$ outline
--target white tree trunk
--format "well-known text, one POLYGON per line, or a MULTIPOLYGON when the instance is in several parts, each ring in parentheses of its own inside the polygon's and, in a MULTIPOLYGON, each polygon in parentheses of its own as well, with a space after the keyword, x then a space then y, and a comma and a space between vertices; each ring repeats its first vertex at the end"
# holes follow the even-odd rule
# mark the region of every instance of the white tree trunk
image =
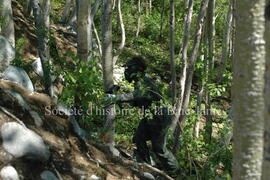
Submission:
POLYGON ((121 42, 114 56, 113 57, 113 61, 114 65, 115 65, 121 53, 124 48, 126 39, 125 30, 125 29, 122 16, 121 7, 121 0, 117 0, 117 4, 118 16, 118 21, 120 25, 121 33, 121 42))
POLYGON ((206 12, 209 0, 204 0, 201 2, 201 6, 198 18, 196 27, 194 44, 193 43, 192 51, 191 55, 189 59, 189 63, 187 69, 187 74, 185 84, 185 91, 183 96, 182 105, 177 105, 176 113, 175 113, 173 121, 177 122, 179 118, 179 125, 177 130, 175 133, 175 135, 174 152, 178 151, 179 145, 179 141, 178 143, 180 133, 180 129, 186 118, 186 114, 185 113, 181 114, 181 109, 183 111, 182 112, 186 112, 188 108, 190 95, 191 91, 192 80, 195 68, 195 65, 197 58, 202 35, 202 31, 206 12))
POLYGON ((269 100, 270 94, 270 1, 266 0, 265 17, 265 32, 264 37, 266 44, 265 48, 266 50, 265 74, 265 79, 264 98, 265 106, 264 123, 265 121, 264 130, 264 154, 263 163, 262 176, 262 180, 268 180, 270 176, 270 170, 269 172, 270 166, 270 110, 269 112, 270 106, 270 98, 269 100))
POLYGON ((83 60, 88 60, 89 53, 91 45, 91 41, 90 26, 91 28, 90 21, 90 7, 91 5, 89 0, 79 0, 78 3, 78 9, 77 28, 77 48, 78 54, 82 61, 83 60))
POLYGON ((51 8, 50 4, 50 0, 43 0, 43 1, 40 7, 38 2, 37 0, 33 0, 33 11, 35 19, 36 32, 38 40, 38 51, 41 61, 44 74, 44 85, 46 93, 52 97, 53 97, 57 98, 54 96, 54 89, 50 73, 50 51, 49 46, 50 26, 50 8, 51 8))
POLYGON ((0 26, 0 34, 6 38, 11 44, 14 48, 15 46, 15 34, 14 29, 13 14, 11 4, 11 0, 0 0, 0 19, 1 17, 0 26))
MULTIPOLYGON (((102 9, 102 19, 101 23, 102 35, 102 63, 103 71, 104 87, 104 91, 107 93, 114 84, 113 77, 113 68, 114 62, 113 64, 112 49, 112 0, 103 0, 102 9)), ((115 124, 114 120, 115 116, 114 109, 113 105, 109 105, 105 107, 105 111, 109 113, 105 113, 105 118, 103 138, 106 144, 107 143, 114 144, 114 138, 115 124)))
POLYGON ((230 44, 232 37, 231 38, 231 33, 232 27, 231 29, 233 16, 232 9, 233 4, 232 0, 228 10, 226 21, 224 29, 223 37, 222 48, 222 53, 221 62, 217 77, 217 81, 220 82, 222 81, 222 77, 224 72, 225 72, 226 67, 226 63, 230 53, 229 52, 231 46, 231 42, 230 44))
POLYGON ((236 26, 235 47, 233 65, 233 81, 232 92, 233 104, 232 102, 233 118, 234 122, 233 126, 233 180, 261 180, 262 159, 263 153, 264 108, 264 95, 263 97, 264 85, 265 47, 264 35, 265 25, 264 16, 265 0, 258 0, 254 1, 244 0, 236 1, 236 26))
MULTIPOLYGON (((186 2, 188 6, 186 8, 188 13, 185 15, 184 22, 185 22, 184 27, 184 35, 182 43, 182 50, 181 69, 180 84, 180 88, 179 97, 176 106, 176 111, 180 113, 181 109, 182 109, 182 105, 184 97, 185 86, 187 69, 187 60, 188 44, 190 37, 190 27, 192 19, 193 9, 193 0, 187 0, 186 2)), ((174 116, 173 117, 172 123, 171 127, 174 132, 175 127, 180 116, 179 114, 174 116)))
POLYGON ((138 7, 138 17, 137 24, 136 37, 140 36, 139 35, 140 30, 141 18, 141 0, 138 0, 137 9, 138 7))

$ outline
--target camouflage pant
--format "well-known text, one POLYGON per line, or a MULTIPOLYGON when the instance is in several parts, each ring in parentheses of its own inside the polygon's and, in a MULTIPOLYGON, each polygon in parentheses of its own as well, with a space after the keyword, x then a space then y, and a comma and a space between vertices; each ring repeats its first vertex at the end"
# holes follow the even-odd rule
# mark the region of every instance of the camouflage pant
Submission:
POLYGON ((135 143, 137 147, 137 151, 136 152, 139 159, 139 161, 145 162, 149 164, 151 164, 150 155, 149 150, 147 145, 147 141, 151 141, 152 145, 152 149, 156 156, 160 162, 164 170, 169 171, 176 171, 179 169, 179 165, 176 159, 172 153, 167 149, 166 144, 167 137, 168 131, 165 129, 169 129, 163 124, 158 122, 154 123, 148 122, 150 121, 146 119, 142 119, 140 123, 133 138, 133 142, 135 143))

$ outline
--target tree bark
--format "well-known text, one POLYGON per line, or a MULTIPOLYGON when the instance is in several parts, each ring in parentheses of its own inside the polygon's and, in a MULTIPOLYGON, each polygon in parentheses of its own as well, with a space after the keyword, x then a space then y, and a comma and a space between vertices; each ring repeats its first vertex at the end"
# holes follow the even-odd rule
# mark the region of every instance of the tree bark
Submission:
POLYGON ((176 110, 177 114, 174 115, 172 121, 172 122, 171 128, 173 132, 177 124, 178 119, 179 119, 182 107, 183 100, 184 96, 185 86, 186 77, 187 67, 187 61, 188 57, 187 56, 188 48, 188 44, 190 37, 190 27, 192 19, 193 9, 193 0, 187 0, 186 2, 188 6, 186 8, 188 13, 185 15, 184 22, 185 22, 184 27, 184 35, 182 43, 182 52, 181 67, 180 86, 180 90, 178 100, 176 106, 176 110))
POLYGON ((121 53, 124 48, 126 39, 125 30, 125 29, 122 16, 121 7, 121 0, 116 0, 117 2, 118 17, 118 21, 120 25, 121 33, 121 42, 114 56, 113 57, 113 64, 115 65, 121 53))
POLYGON ((92 24, 94 33, 96 38, 99 52, 100 58, 102 55, 102 47, 98 33, 96 28, 94 22, 92 24))
POLYGON ((136 37, 140 36, 139 35, 140 30, 141 18, 141 0, 138 0, 137 9, 138 7, 138 17, 137 24, 136 37))
POLYGON ((174 106, 176 99, 176 77, 175 60, 175 13, 174 0, 170 0, 170 62, 171 80, 171 87, 172 99, 172 103, 174 106))
POLYGON ((262 176, 262 180, 268 180, 270 176, 270 170, 269 172, 270 166, 270 110, 269 112, 270 106, 270 101, 269 97, 270 93, 270 47, 270 1, 266 0, 265 17, 265 32, 264 37, 266 45, 265 44, 266 53, 265 60, 266 58, 265 71, 265 79, 264 98, 265 106, 264 123, 265 121, 264 130, 264 152, 263 161, 262 176))
POLYGON ((212 71, 214 68, 214 58, 215 50, 214 52, 215 46, 215 0, 209 0, 209 2, 207 14, 207 25, 208 53, 208 61, 206 71, 206 76, 207 80, 206 81, 207 83, 205 88, 206 112, 208 113, 206 113, 205 138, 206 142, 210 143, 212 135, 212 123, 211 104, 211 99, 209 90, 208 85, 209 84, 212 82, 212 71))
POLYGON ((162 40, 163 26, 164 22, 165 8, 165 0, 162 0, 162 10, 161 15, 160 28, 159 39, 161 43, 162 40))
POLYGON ((222 54, 220 67, 218 72, 217 79, 218 82, 222 82, 222 78, 223 74, 225 71, 226 67, 226 63, 230 53, 229 54, 230 46, 230 42, 232 38, 231 35, 232 27, 233 11, 232 13, 233 2, 231 1, 228 11, 225 25, 224 30, 222 46, 222 54))
POLYGON ((90 48, 91 48, 91 39, 92 41, 90 30, 91 25, 90 22, 90 10, 91 2, 90 4, 89 0, 79 0, 78 7, 77 29, 77 46, 78 56, 79 56, 81 60, 86 61, 88 60, 90 48))
POLYGON ((185 91, 183 97, 183 102, 182 107, 181 109, 181 105, 177 105, 176 113, 175 114, 173 118, 175 118, 177 123, 178 119, 179 119, 179 125, 175 132, 175 141, 174 145, 173 152, 177 152, 179 148, 179 139, 181 126, 184 124, 186 117, 186 113, 188 109, 189 101, 191 90, 192 80, 195 68, 195 64, 197 59, 202 33, 203 26, 204 22, 204 19, 206 12, 209 0, 203 0, 201 4, 201 6, 197 21, 197 25, 195 34, 195 38, 193 46, 191 55, 189 59, 189 63, 187 69, 187 75, 185 83, 185 91))
POLYGON ((71 0, 66 0, 65 4, 65 8, 64 8, 61 20, 61 22, 66 23, 67 23, 70 13, 71 5, 71 0))
POLYGON ((54 89, 50 73, 50 60, 49 62, 50 56, 49 44, 50 28, 50 8, 51 8, 50 4, 50 0, 43 0, 43 1, 40 8, 38 1, 37 0, 33 0, 33 10, 35 21, 36 31, 38 42, 38 50, 39 56, 41 60, 42 67, 44 74, 44 82, 45 92, 52 97, 56 97, 54 95, 54 89))
MULTIPOLYGON (((198 138, 199 136, 200 125, 201 117, 201 106, 203 97, 204 89, 204 79, 202 78, 201 80, 199 84, 199 90, 197 94, 197 102, 196 107, 197 119, 195 123, 194 122, 193 132, 193 136, 194 138, 198 138)), ((203 63, 205 60, 204 55, 201 55, 200 61, 201 60, 203 63)), ((203 78, 203 73, 201 73, 201 75, 203 78)))
POLYGON ((1 0, 0 3, 0 16, 1 20, 0 25, 0 34, 6 38, 11 44, 14 48, 15 46, 15 34, 14 27, 13 14, 11 4, 11 0, 1 0))
MULTIPOLYGON (((112 86, 114 85, 113 76, 113 67, 112 46, 112 0, 103 0, 102 9, 102 19, 101 23, 102 35, 102 65, 103 69, 104 89, 105 93, 109 91, 112 86)), ((115 114, 113 105, 109 105, 105 107, 105 112, 109 112, 105 114, 104 132, 103 136, 107 138, 105 138, 105 143, 109 143, 114 144, 114 138, 115 124, 114 120, 115 118, 115 114)))
POLYGON ((260 180, 261 176, 263 149, 264 111, 264 99, 263 95, 264 85, 265 48, 264 33, 265 27, 264 16, 265 0, 250 1, 248 0, 243 0, 239 1, 236 1, 236 25, 235 48, 233 64, 233 77, 232 96, 233 100, 232 105, 234 125, 233 132, 233 180, 260 180))

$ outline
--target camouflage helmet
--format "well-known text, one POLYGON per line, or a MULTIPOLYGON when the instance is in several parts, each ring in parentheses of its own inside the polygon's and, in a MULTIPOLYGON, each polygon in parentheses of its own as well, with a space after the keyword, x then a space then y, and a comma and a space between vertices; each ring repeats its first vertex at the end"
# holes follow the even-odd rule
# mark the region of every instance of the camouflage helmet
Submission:
POLYGON ((145 71, 147 67, 144 59, 140 56, 135 56, 137 57, 134 57, 128 61, 122 66, 127 67, 131 67, 135 68, 139 71, 143 72, 145 71))

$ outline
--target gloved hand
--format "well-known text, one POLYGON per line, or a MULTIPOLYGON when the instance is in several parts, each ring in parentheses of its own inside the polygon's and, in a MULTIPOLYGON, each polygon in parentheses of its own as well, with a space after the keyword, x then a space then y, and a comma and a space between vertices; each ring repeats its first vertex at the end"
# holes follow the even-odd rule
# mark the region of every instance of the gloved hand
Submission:
POLYGON ((106 92, 106 93, 111 94, 116 92, 119 91, 120 87, 121 86, 115 85, 114 85, 107 91, 106 92))
POLYGON ((105 100, 110 102, 115 101, 117 96, 113 94, 106 94, 105 100))

